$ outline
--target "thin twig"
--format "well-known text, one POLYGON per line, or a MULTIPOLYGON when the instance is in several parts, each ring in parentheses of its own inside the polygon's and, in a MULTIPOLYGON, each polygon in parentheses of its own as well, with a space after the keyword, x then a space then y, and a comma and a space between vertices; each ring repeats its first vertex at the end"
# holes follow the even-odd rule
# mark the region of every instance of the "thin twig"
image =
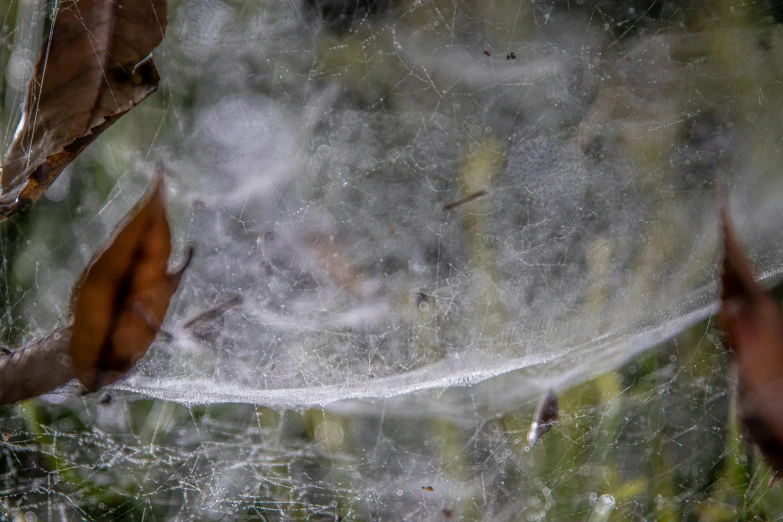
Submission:
POLYGON ((467 196, 461 199, 444 205, 443 210, 450 210, 456 207, 474 200, 480 197, 487 195, 487 191, 482 189, 467 196))
POLYGON ((183 329, 189 330, 210 322, 218 318, 230 309, 241 304, 243 301, 242 296, 236 295, 221 304, 200 314, 184 323, 183 329))

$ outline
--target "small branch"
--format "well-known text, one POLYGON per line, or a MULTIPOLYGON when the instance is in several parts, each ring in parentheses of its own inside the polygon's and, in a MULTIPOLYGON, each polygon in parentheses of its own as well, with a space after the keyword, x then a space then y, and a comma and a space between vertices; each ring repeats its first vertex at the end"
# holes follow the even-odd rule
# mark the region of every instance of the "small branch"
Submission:
POLYGON ((450 210, 454 208, 474 200, 480 197, 487 195, 487 190, 480 190, 461 199, 444 205, 443 208, 445 210, 450 210))
POLYGON ((194 317, 183 324, 182 328, 186 330, 190 330, 194 336, 204 339, 207 334, 203 331, 204 327, 209 326, 213 322, 224 314, 230 309, 241 304, 243 300, 242 296, 236 295, 221 304, 194 317))
POLYGON ((203 323, 213 321, 230 309, 242 303, 242 296, 236 295, 219 305, 187 321, 183 326, 184 329, 191 329, 203 323))

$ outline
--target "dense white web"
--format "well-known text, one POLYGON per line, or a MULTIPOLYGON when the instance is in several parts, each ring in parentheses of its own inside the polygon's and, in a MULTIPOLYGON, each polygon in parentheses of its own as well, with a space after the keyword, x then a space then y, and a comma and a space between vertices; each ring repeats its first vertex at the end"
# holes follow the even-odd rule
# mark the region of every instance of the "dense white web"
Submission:
MULTIPOLYGON (((129 112, 69 167, 40 204, 2 229, 5 339, 21 345, 67 320, 69 292, 85 263, 143 192, 157 159, 166 165, 170 217, 179 253, 192 244, 196 254, 156 343, 127 378, 98 395, 82 397, 70 386, 32 402, 0 411, 0 517, 4 520, 511 520, 710 519, 764 513, 780 494, 763 490, 765 469, 752 466, 727 415, 726 357, 707 318, 715 309, 715 178, 726 178, 738 230, 760 275, 774 280, 781 271, 780 82, 783 42, 774 6, 694 3, 494 0, 290 0, 279 2, 190 1, 171 4, 166 39, 154 55, 163 81, 159 92, 129 112), (527 431, 536 398, 549 387, 561 394, 561 420, 536 447, 526 448, 527 431), (243 301, 196 331, 186 321, 236 296, 243 301), (480 191, 487 194, 447 210, 443 206, 480 191)), ((39 41, 43 3, 4 2, 5 145, 11 137, 39 41)))

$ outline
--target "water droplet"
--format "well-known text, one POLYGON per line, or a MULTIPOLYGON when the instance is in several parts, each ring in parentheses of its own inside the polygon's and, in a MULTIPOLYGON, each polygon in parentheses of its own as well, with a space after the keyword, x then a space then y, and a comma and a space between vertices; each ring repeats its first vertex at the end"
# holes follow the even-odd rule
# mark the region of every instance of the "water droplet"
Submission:
POLYGON ((322 158, 327 159, 332 155, 332 149, 329 145, 323 144, 318 147, 316 153, 317 151, 318 156, 322 158))
POLYGON ((595 513, 601 515, 607 514, 615 506, 615 501, 614 496, 607 494, 601 496, 598 500, 594 509, 595 513))

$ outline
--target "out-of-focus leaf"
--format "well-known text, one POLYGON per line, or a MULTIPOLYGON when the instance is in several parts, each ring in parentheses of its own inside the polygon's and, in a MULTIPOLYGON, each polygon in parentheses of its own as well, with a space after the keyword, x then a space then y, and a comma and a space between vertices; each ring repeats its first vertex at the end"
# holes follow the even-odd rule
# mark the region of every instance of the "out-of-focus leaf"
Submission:
POLYGON ((145 353, 159 331, 172 295, 176 291, 184 268, 173 275, 167 274, 167 265, 171 250, 170 233, 164 202, 162 172, 159 172, 154 188, 146 197, 133 217, 124 225, 108 247, 100 253, 82 277, 73 300, 73 320, 70 352, 76 376, 91 392, 124 376, 145 353))
POLYGON ((742 423, 748 437, 760 450, 778 474, 783 470, 783 403, 780 399, 783 395, 783 314, 771 295, 754 279, 751 267, 733 230, 723 186, 719 190, 721 227, 724 252, 721 275, 721 296, 722 306, 718 322, 725 333, 737 371, 739 410, 742 423))
POLYGON ((12 143, 6 154, 0 178, 0 218, 6 218, 38 200, 63 169, 103 131, 129 110, 157 89, 159 77, 150 54, 163 38, 167 21, 167 6, 165 0, 65 0, 60 5, 29 84, 23 112, 12 143))

